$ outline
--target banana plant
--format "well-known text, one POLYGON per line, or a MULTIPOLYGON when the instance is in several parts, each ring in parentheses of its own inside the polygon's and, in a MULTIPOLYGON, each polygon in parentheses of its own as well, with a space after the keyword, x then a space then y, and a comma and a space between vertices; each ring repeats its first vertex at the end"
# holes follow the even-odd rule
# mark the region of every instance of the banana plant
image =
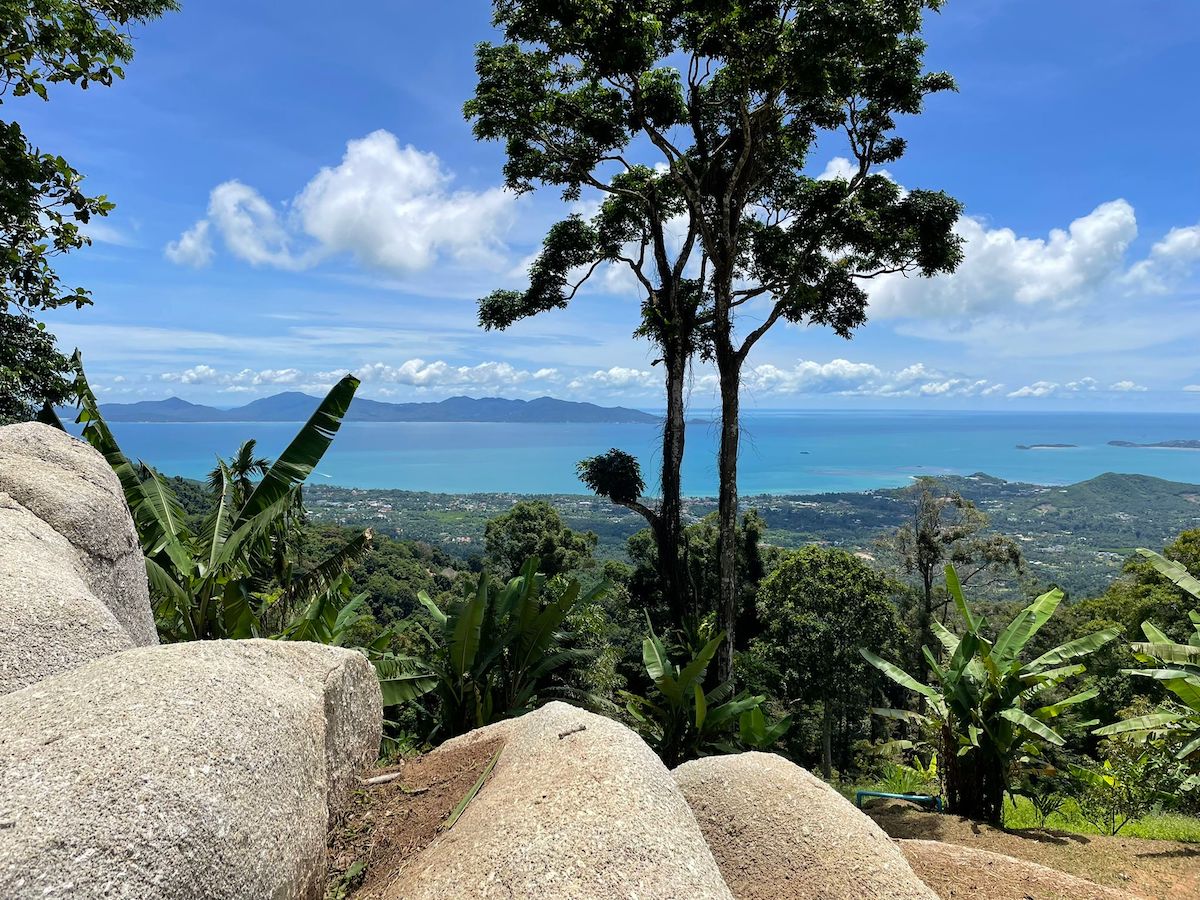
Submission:
POLYGON ((168 641, 264 636, 264 615, 283 596, 279 626, 285 629, 292 609, 308 607, 313 600, 328 592, 347 567, 370 548, 370 532, 365 532, 305 575, 279 583, 272 557, 284 539, 297 506, 300 487, 328 449, 341 424, 360 381, 350 375, 343 378, 330 391, 288 446, 250 488, 227 463, 219 460, 213 475, 214 505, 196 532, 190 529, 183 509, 166 479, 145 463, 134 464, 125 456, 102 415, 97 400, 86 379, 79 352, 72 359, 82 437, 105 457, 120 481, 139 535, 149 581, 155 596, 160 631, 168 641))
POLYGON ((948 590, 966 627, 961 637, 936 622, 933 629, 943 647, 940 655, 925 647, 922 652, 937 682, 928 686, 864 648, 860 651, 865 659, 898 684, 921 696, 925 712, 889 709, 873 710, 883 716, 937 726, 942 736, 942 769, 950 812, 998 824, 1012 766, 1019 754, 1038 755, 1044 743, 1060 747, 1066 742, 1050 723, 1070 707, 1096 697, 1098 689, 1085 690, 1054 702, 1043 702, 1043 698, 1086 669, 1077 661, 1095 652, 1118 636, 1119 628, 1108 628, 1058 646, 1027 662, 1021 657, 1027 645, 1052 616, 1064 598, 1058 588, 1041 595, 1015 617, 992 641, 984 636, 988 629, 985 618, 977 618, 967 603, 953 565, 945 567, 948 590))
MULTIPOLYGON (((1098 729, 1093 733, 1103 736, 1127 734, 1144 740, 1170 738, 1182 744, 1174 754, 1178 761, 1191 764, 1196 771, 1183 782, 1182 788, 1189 791, 1200 785, 1200 612, 1194 610, 1189 613, 1194 631, 1186 644, 1176 643, 1150 622, 1143 622, 1142 629, 1147 641, 1132 643, 1131 648, 1136 659, 1149 668, 1124 670, 1127 674, 1157 680, 1174 696, 1176 701, 1153 713, 1134 717, 1098 729)), ((1157 570, 1196 600, 1200 602, 1200 582, 1180 564, 1149 550, 1139 549, 1138 553, 1147 558, 1157 570)))
POLYGON ((637 730, 669 768, 691 759, 714 753, 736 751, 733 730, 741 726, 752 743, 757 739, 762 747, 773 746, 783 735, 790 723, 767 726, 766 721, 742 717, 761 707, 766 697, 745 692, 734 695, 731 679, 706 692, 703 685, 707 669, 725 637, 724 631, 712 638, 689 659, 681 664, 673 662, 664 643, 649 625, 649 636, 643 641, 643 661, 646 672, 655 689, 653 699, 624 691, 620 692, 637 730))
POLYGON ((558 681, 570 664, 592 657, 592 651, 573 646, 574 636, 564 627, 574 606, 600 599, 610 588, 605 582, 584 593, 577 579, 548 579, 538 572, 540 561, 533 557, 525 562, 518 576, 499 587, 486 572, 464 590, 462 597, 442 609, 425 591, 417 594, 431 621, 431 629, 414 622, 410 627, 426 643, 427 655, 396 657, 379 668, 385 705, 394 705, 429 696, 436 723, 428 738, 440 741, 499 720, 519 716, 552 698, 595 704, 596 700, 558 681))

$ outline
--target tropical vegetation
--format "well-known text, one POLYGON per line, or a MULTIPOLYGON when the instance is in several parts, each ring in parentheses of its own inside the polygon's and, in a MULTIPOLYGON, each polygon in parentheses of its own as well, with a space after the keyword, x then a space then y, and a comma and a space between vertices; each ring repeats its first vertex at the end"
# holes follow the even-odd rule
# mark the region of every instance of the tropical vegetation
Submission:
POLYGON ((1049 724, 1071 707, 1095 697, 1095 687, 1054 700, 1058 687, 1086 670, 1080 661, 1117 637, 1120 629, 1109 627, 1052 648, 1027 662, 1023 657, 1024 649, 1053 615, 1064 597, 1057 588, 1044 594, 1022 610, 994 639, 988 639, 988 620, 976 616, 966 601, 953 565, 945 567, 947 588, 966 628, 960 636, 939 623, 932 627, 942 646, 939 655, 926 646, 921 649, 936 684, 926 685, 865 648, 860 651, 865 659, 898 684, 922 697, 923 710, 879 709, 879 715, 935 727, 939 735, 949 811, 996 824, 1002 821, 1002 804, 1011 787, 1014 766, 1021 756, 1040 757, 1043 743, 1061 747, 1067 740, 1049 724))
POLYGON ((425 739, 440 741, 500 720, 518 716, 555 697, 585 703, 593 700, 559 677, 575 663, 589 658, 591 651, 579 645, 567 625, 572 610, 603 595, 609 589, 603 582, 585 592, 576 579, 546 578, 536 557, 526 561, 519 574, 506 583, 499 583, 485 571, 472 583, 462 580, 462 595, 440 606, 425 591, 417 594, 428 615, 428 625, 413 621, 410 631, 418 637, 417 655, 402 656, 380 669, 385 705, 422 700, 431 726, 425 739))

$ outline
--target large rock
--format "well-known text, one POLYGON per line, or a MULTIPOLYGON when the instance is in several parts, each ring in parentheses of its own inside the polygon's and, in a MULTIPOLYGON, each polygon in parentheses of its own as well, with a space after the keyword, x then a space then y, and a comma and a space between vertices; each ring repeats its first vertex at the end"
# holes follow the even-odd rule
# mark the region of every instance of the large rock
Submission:
POLYGON ((95 597, 85 582, 75 551, 65 538, 6 494, 0 492, 0 696, 108 654, 132 648, 130 637, 108 608, 95 597))
POLYGON ((919 840, 900 840, 898 845, 916 872, 945 900, 973 897, 1004 900, 1136 900, 1135 896, 1124 891, 1108 888, 1045 866, 993 852, 935 841, 919 840))
POLYGON ((501 737, 505 743, 491 778, 451 830, 440 836, 400 871, 384 896, 406 900, 501 898, 508 900, 614 900, 633 897, 648 900, 729 900, 730 895, 690 811, 662 763, 639 737, 619 723, 555 702, 520 718, 474 732, 460 740, 473 741, 501 737))
POLYGON ((936 895, 920 881, 895 845, 880 828, 825 782, 776 754, 746 753, 707 758, 687 763, 674 770, 675 780, 687 799, 735 899, 746 900, 936 900, 936 895))
POLYGON ((260 641, 198 643, 131 649, 0 698, 0 896, 10 900, 44 897, 239 900, 243 898, 316 898, 324 894, 326 830, 357 769, 373 761, 381 735, 380 691, 371 665, 357 652, 312 644, 260 641))
POLYGON ((158 643, 151 609, 144 562, 136 532, 118 479, 100 452, 60 430, 36 422, 0 427, 0 488, 65 537, 80 557, 85 582, 120 622, 136 647, 158 643))

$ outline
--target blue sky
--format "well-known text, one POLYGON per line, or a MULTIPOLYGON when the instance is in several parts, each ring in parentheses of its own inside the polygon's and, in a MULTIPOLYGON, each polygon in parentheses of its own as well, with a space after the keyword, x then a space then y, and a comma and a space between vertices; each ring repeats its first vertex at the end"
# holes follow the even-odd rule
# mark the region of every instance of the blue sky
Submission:
MULTIPOLYGON (((501 191, 502 148, 474 142, 460 108, 473 89, 473 45, 492 36, 486 2, 364 2, 342 9, 306 0, 286 4, 183 0, 183 11, 141 30, 127 80, 108 90, 57 90, 48 105, 27 99, 12 104, 36 141, 66 157, 119 206, 93 233, 96 244, 62 263, 65 278, 94 290, 94 308, 53 313, 48 322, 67 348, 79 345, 102 398, 116 401, 170 396, 230 406, 287 388, 313 392, 347 369, 364 377, 364 395, 401 400, 467 395, 554 396, 651 407, 661 404, 650 346, 632 339, 639 297, 623 278, 602 278, 566 311, 552 312, 498 335, 475 326, 475 298, 495 287, 516 287, 546 225, 564 212, 553 191, 516 199, 501 191)), ((1200 3, 1191 0, 953 0, 928 23, 929 65, 954 72, 961 91, 932 98, 925 116, 903 123, 910 154, 889 170, 905 186, 944 189, 964 201, 967 256, 960 273, 934 282, 900 278, 877 286, 868 323, 849 343, 817 329, 779 327, 753 352, 746 378, 746 403, 758 407, 873 407, 1200 410, 1200 167, 1197 163, 1200 3)), ((843 149, 831 139, 812 161, 813 172, 834 171, 843 149)), ((698 366, 691 399, 696 408, 712 406, 711 378, 698 366)))

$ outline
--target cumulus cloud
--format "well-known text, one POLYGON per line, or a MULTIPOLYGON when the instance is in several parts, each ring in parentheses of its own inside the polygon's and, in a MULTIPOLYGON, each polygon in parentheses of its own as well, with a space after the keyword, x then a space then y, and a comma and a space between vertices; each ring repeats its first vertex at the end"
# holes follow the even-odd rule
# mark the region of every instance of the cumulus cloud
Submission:
POLYGON ((166 258, 174 264, 201 268, 209 264, 214 254, 210 234, 211 226, 209 220, 201 220, 182 234, 178 240, 168 243, 164 251, 166 258))
POLYGON ((236 372, 222 372, 208 365, 201 364, 179 372, 164 372, 158 377, 162 381, 189 384, 221 385, 230 388, 239 388, 250 389, 254 387, 273 385, 294 385, 305 381, 305 375, 301 370, 295 368, 255 370, 246 368, 236 372))
POLYGON ((576 392, 591 389, 607 389, 618 392, 629 391, 637 391, 656 387, 662 384, 662 377, 650 371, 627 367, 615 366, 605 370, 598 370, 572 379, 567 385, 568 389, 576 392))
POLYGON ((1154 244, 1147 258, 1135 264, 1130 270, 1126 279, 1131 288, 1149 293, 1166 293, 1177 284, 1187 278, 1200 260, 1200 224, 1194 226, 1173 228, 1164 238, 1154 244))
MULTIPOLYGON (((825 395, 895 397, 962 397, 991 396, 1004 387, 987 379, 971 378, 943 372, 919 362, 895 371, 887 371, 874 364, 835 359, 825 363, 809 360, 800 360, 791 368, 768 364, 751 367, 743 375, 743 385, 752 396, 825 395)), ((702 388, 715 390, 717 385, 716 375, 706 375, 698 381, 702 388)))
POLYGON ((453 178, 437 156, 400 143, 394 134, 381 130, 349 142, 340 164, 320 170, 288 205, 276 208, 254 188, 235 180, 220 184, 211 192, 207 215, 165 248, 166 258, 181 265, 202 266, 213 258, 213 236, 219 236, 230 254, 252 264, 295 270, 307 268, 332 255, 348 254, 367 266, 403 274, 427 269, 444 256, 465 263, 495 266, 502 262, 503 233, 511 217, 514 195, 496 187, 479 192, 450 189, 453 178))
POLYGON ((397 366, 381 363, 366 365, 356 370, 356 374, 366 383, 399 384, 422 388, 451 387, 479 387, 496 388, 515 387, 535 381, 548 382, 558 380, 558 371, 550 367, 533 370, 519 369, 506 362, 487 361, 471 366, 454 366, 442 360, 428 362, 422 359, 410 359, 397 366))
POLYGON ((1087 300, 1099 287, 1121 276, 1125 253, 1138 232, 1133 207, 1122 199, 1102 204, 1088 214, 1073 221, 1067 229, 1055 229, 1045 238, 1020 237, 1010 228, 989 228, 981 218, 962 217, 954 228, 964 240, 964 260, 955 273, 930 279, 885 276, 871 289, 872 312, 875 317, 970 316, 1013 307, 1067 308, 1087 300))
POLYGON ((1024 386, 1009 393, 1007 396, 1011 398, 1044 397, 1052 395, 1060 389, 1057 383, 1045 381, 1037 381, 1032 384, 1024 386))
MULTIPOLYGON (((1038 398, 1064 394, 1086 393, 1101 390, 1100 383, 1093 377, 1083 377, 1063 384, 1049 381, 1038 381, 1010 392, 1007 396, 1011 398, 1038 398)), ((1146 392, 1147 388, 1131 380, 1121 380, 1109 385, 1107 391, 1119 393, 1146 392)))

